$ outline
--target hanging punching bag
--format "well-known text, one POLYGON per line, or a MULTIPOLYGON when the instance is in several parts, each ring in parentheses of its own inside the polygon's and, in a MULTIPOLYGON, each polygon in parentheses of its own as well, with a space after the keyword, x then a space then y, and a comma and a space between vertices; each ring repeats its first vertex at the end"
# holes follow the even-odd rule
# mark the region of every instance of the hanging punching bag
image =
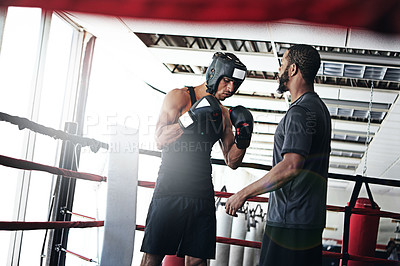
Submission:
MULTIPOLYGON (((380 217, 360 214, 352 214, 350 219, 349 238, 348 249, 348 253, 352 255, 356 255, 374 257, 375 253, 377 238, 380 217)), ((368 209, 372 209, 371 201, 367 198, 358 198, 355 205, 355 208, 368 209)), ((347 266, 372 266, 375 264, 373 263, 362 262, 349 260, 347 266)), ((379 211, 379 208, 375 202, 375 210, 379 211)))

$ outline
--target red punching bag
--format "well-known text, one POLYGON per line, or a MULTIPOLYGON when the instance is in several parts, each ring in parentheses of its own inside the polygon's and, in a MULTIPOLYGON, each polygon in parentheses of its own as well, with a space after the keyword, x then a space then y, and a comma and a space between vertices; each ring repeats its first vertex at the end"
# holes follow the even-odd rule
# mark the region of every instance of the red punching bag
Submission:
POLYGON ((166 255, 164 258, 162 265, 165 266, 184 266, 185 264, 185 259, 180 257, 178 257, 175 255, 166 255))
MULTIPOLYGON (((372 216, 360 214, 352 214, 350 220, 348 252, 351 255, 357 255, 362 256, 375 257, 375 253, 380 217, 378 216, 372 216)), ((371 201, 367 198, 358 198, 355 205, 355 208, 368 209, 372 209, 371 201)), ((347 266, 372 266, 375 264, 373 263, 362 262, 349 260, 347 266)), ((375 202, 375 210, 379 211, 379 207, 375 202)))

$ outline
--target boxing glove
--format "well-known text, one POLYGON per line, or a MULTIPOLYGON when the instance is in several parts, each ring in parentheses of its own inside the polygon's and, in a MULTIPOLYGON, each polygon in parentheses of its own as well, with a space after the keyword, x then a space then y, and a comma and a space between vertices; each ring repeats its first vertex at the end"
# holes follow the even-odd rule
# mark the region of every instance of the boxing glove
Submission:
POLYGON ((249 147, 252 133, 253 131, 253 127, 254 121, 251 112, 244 107, 240 105, 230 109, 230 118, 232 123, 235 128, 235 140, 236 146, 240 149, 244 149, 249 147))
POLYGON ((178 122, 182 129, 185 131, 192 128, 196 132, 202 135, 209 134, 215 134, 221 132, 222 126, 222 111, 220 105, 218 101, 215 97, 211 95, 207 95, 200 99, 190 108, 188 112, 179 117, 178 122))

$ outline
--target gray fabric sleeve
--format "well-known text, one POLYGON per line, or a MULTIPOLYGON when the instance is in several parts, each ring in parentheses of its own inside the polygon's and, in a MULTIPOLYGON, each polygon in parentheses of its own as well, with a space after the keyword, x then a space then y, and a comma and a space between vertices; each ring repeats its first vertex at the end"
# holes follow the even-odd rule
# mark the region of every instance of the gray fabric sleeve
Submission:
POLYGON ((281 152, 282 156, 287 153, 296 153, 306 157, 308 156, 312 143, 313 136, 316 131, 315 127, 316 121, 311 119, 315 116, 310 115, 306 109, 302 107, 294 105, 287 112, 284 126, 285 136, 284 141, 281 152))

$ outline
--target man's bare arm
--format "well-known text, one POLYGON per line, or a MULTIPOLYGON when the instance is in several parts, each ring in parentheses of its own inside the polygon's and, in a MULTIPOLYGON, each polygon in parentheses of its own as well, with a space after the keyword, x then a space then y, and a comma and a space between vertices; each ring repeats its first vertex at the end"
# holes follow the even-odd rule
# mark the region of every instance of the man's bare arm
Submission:
POLYGON ((177 122, 177 120, 181 114, 186 105, 186 96, 184 92, 179 89, 175 89, 168 93, 165 98, 163 103, 159 117, 156 125, 155 138, 158 149, 162 149, 165 146, 175 141, 184 133, 177 122))

